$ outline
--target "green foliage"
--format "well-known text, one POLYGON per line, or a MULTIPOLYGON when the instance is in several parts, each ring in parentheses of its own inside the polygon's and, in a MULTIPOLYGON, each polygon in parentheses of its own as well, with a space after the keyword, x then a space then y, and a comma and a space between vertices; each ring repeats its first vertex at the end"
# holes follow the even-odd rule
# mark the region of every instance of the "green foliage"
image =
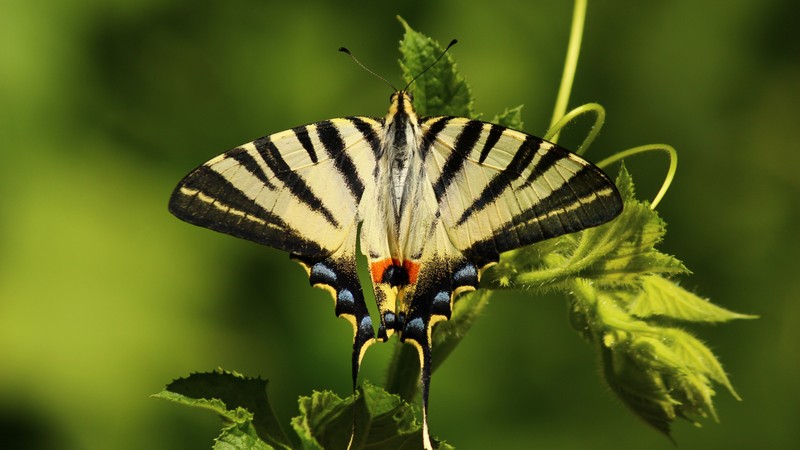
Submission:
POLYGON ((716 357, 704 344, 685 331, 675 327, 675 323, 698 322, 712 323, 754 317, 732 312, 717 306, 682 288, 668 277, 689 272, 680 261, 655 249, 665 234, 665 223, 646 203, 636 200, 631 178, 623 165, 616 183, 624 200, 624 212, 616 219, 601 226, 541 243, 504 254, 491 276, 495 286, 528 289, 534 291, 558 290, 570 295, 570 319, 575 329, 598 348, 606 381, 618 397, 635 413, 662 432, 669 433, 671 423, 677 418, 716 417, 712 401, 714 383, 721 385, 738 398, 716 357))
POLYGON ((523 123, 521 115, 523 104, 512 108, 506 108, 502 113, 495 115, 491 122, 510 128, 517 130, 523 130, 523 123))
POLYGON ((271 407, 266 394, 267 381, 259 378, 249 378, 234 372, 219 370, 211 373, 198 373, 174 381, 167 386, 165 390, 153 396, 188 406, 211 410, 219 414, 223 421, 223 431, 217 439, 214 448, 218 450, 239 449, 293 449, 271 407))
MULTIPOLYGON (((448 52, 441 61, 432 67, 415 81, 410 89, 413 91, 415 107, 420 116, 450 115, 465 117, 473 117, 473 101, 471 91, 465 80, 458 72, 452 57, 448 52)), ((402 57, 399 61, 403 74, 404 79, 409 82, 436 61, 444 49, 437 42, 426 36, 413 30, 402 18, 398 17, 405 30, 405 34, 400 43, 400 50, 402 57)))
MULTIPOLYGON (((365 382, 354 395, 342 399, 332 392, 317 392, 299 398, 299 414, 290 421, 300 444, 292 444, 272 411, 267 395, 267 381, 257 378, 248 378, 234 372, 219 370, 211 373, 199 373, 174 381, 154 397, 189 406, 213 411, 223 419, 223 429, 213 448, 217 450, 253 450, 286 449, 321 450, 347 447, 350 437, 355 413, 355 425, 358 432, 350 448, 354 450, 376 448, 417 450, 422 447, 421 426, 416 422, 413 406, 377 387, 365 382)), ((441 442, 438 449, 446 450, 454 448, 441 442)))
POLYGON ((641 318, 669 318, 679 321, 712 323, 717 322, 724 322, 735 319, 754 318, 754 316, 736 313, 715 305, 691 292, 683 288, 675 282, 656 275, 642 276, 638 281, 641 286, 641 291, 635 296, 627 300, 627 312, 633 316, 641 318))
MULTIPOLYGON (((692 323, 714 323, 753 317, 720 308, 679 286, 671 277, 690 273, 678 259, 655 249, 666 233, 666 224, 648 203, 635 199, 633 180, 623 165, 616 182, 625 203, 622 215, 607 224, 505 253, 495 267, 484 274, 481 290, 461 296, 455 305, 451 320, 438 324, 433 333, 432 369, 437 369, 460 342, 483 311, 494 289, 524 289, 534 293, 563 292, 569 299, 571 325, 597 348, 605 380, 622 402, 651 425, 667 434, 674 419, 717 418, 713 405, 714 385, 721 385, 738 398, 717 358, 701 341, 677 326, 692 323)), ((415 348, 397 343, 389 369, 385 390, 365 382, 354 395, 343 399, 331 392, 317 392, 299 398, 299 415, 290 421, 296 438, 292 444, 268 404, 265 381, 227 372, 198 374, 173 382, 157 397, 214 411, 223 418, 224 427, 213 448, 222 449, 294 448, 308 450, 346 447, 355 426, 352 449, 419 449, 423 443, 412 403, 418 389, 418 359, 415 348)), ((416 107, 420 115, 453 115, 474 117, 472 93, 449 53, 413 84, 416 107)), ((437 59, 443 50, 437 42, 413 30, 404 20, 399 19, 406 32, 400 46, 402 57, 400 64, 406 81, 410 81, 437 59)), ((505 126, 522 129, 521 109, 519 105, 494 116, 494 121, 505 126)), ((446 443, 437 448, 451 449, 446 443)))
MULTIPOLYGON (((355 395, 343 399, 330 392, 315 392, 309 397, 300 397, 300 415, 292 419, 292 424, 302 443, 301 448, 309 450, 316 449, 344 448, 350 437, 354 413, 356 418, 355 426, 357 431, 351 449, 383 448, 416 450, 422 447, 421 425, 417 423, 413 407, 395 395, 389 394, 384 390, 364 381, 355 395)), ((438 449, 448 449, 453 448, 446 444, 440 444, 438 449)))

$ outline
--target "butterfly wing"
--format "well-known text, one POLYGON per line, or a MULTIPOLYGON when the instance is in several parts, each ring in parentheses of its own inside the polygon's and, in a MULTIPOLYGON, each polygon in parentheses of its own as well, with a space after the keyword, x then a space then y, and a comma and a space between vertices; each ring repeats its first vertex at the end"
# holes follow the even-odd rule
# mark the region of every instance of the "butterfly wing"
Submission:
POLYGON ((317 258, 330 255, 342 245, 348 233, 356 224, 357 208, 366 182, 371 179, 377 148, 377 131, 381 122, 367 117, 330 120, 296 128, 260 138, 236 148, 209 161, 188 174, 175 189, 169 203, 169 210, 181 219, 194 224, 243 238, 307 258, 317 258))
POLYGON ((328 290, 334 298, 337 315, 350 321, 354 325, 353 376, 354 385, 363 351, 375 336, 356 272, 357 212, 366 184, 372 182, 380 143, 381 120, 363 117, 351 117, 320 122, 288 130, 260 138, 229 151, 207 162, 187 175, 175 189, 169 203, 169 210, 179 218, 191 223, 289 252, 307 271, 312 285, 328 290))
POLYGON ((592 227, 606 222, 617 216, 622 210, 622 200, 614 184, 600 169, 578 156, 556 145, 531 135, 489 123, 461 118, 434 117, 423 120, 422 127, 425 138, 423 150, 428 174, 445 228, 452 243, 470 261, 481 267, 497 261, 500 253, 554 237, 592 227))

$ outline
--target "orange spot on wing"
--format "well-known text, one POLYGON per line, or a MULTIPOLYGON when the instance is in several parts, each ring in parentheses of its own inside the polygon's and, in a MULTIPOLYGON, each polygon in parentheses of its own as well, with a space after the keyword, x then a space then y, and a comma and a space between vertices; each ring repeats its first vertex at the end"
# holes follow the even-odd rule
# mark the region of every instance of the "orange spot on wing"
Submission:
POLYGON ((389 258, 381 260, 371 263, 370 268, 373 283, 379 283, 383 280, 383 275, 387 268, 393 265, 395 265, 397 260, 389 258))
POLYGON ((371 263, 370 266, 370 271, 373 283, 382 283, 385 271, 392 266, 403 267, 408 276, 409 284, 415 284, 417 281, 419 269, 419 263, 410 260, 406 260, 401 263, 398 259, 392 258, 387 258, 371 263))
POLYGON ((419 264, 410 260, 405 260, 403 263, 403 267, 404 267, 408 275, 409 280, 409 284, 416 284, 419 270, 419 264))

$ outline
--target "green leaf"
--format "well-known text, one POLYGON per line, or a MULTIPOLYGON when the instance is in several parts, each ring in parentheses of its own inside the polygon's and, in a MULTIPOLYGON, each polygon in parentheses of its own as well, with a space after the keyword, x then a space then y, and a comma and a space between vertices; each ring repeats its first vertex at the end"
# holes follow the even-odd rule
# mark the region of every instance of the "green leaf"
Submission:
MULTIPOLYGON (((356 433, 351 449, 384 449, 416 450, 422 447, 421 427, 416 421, 413 407, 396 396, 366 382, 358 390, 355 401, 356 433)), ((315 392, 309 397, 301 397, 299 401, 301 414, 292 420, 292 425, 301 439, 303 449, 308 450, 346 448, 351 435, 353 415, 353 397, 341 398, 330 392, 315 392)), ((453 449, 447 443, 440 443, 438 449, 453 449)))
POLYGON ((324 450, 326 444, 333 448, 346 448, 350 438, 352 427, 352 399, 342 399, 330 392, 314 392, 311 397, 300 397, 299 402, 300 415, 292 419, 292 426, 300 439, 302 448, 306 450, 324 450))
MULTIPOLYGON (((665 332, 659 334, 665 338, 666 343, 675 354, 678 359, 687 367, 683 375, 688 378, 695 376, 707 377, 726 388, 735 399, 741 399, 733 388, 719 361, 707 346, 699 340, 684 330, 676 328, 667 328, 665 332)), ((708 397, 708 410, 713 413, 713 407, 708 397)))
MULTIPOLYGON (((706 345, 682 329, 652 326, 640 321, 631 320, 621 327, 606 326, 603 336, 601 350, 605 378, 611 388, 630 409, 660 431, 669 434, 671 422, 679 417, 694 421, 692 417, 717 418, 712 399, 715 394, 712 381, 724 386, 735 398, 739 399, 717 359, 706 345)), ((614 309, 613 302, 599 302, 601 310, 614 309)), ((621 310, 616 310, 612 315, 619 315, 621 310)))
POLYGON ((251 420, 244 423, 236 423, 228 427, 224 428, 222 433, 216 440, 213 449, 218 450, 269 450, 275 448, 259 438, 251 420))
POLYGON ((612 346, 601 346, 600 351, 604 377, 608 385, 621 401, 646 422, 669 437, 671 423, 677 418, 675 408, 679 403, 669 396, 668 389, 658 371, 652 372, 643 361, 652 360, 646 357, 650 352, 645 351, 645 342, 640 342, 638 348, 634 348, 629 342, 612 346))
POLYGON ((266 393, 267 381, 259 378, 247 378, 238 373, 219 370, 211 373, 198 373, 173 381, 163 391, 153 396, 192 407, 207 409, 215 412, 221 416, 225 425, 215 447, 222 449, 265 449, 270 448, 289 449, 293 448, 270 406, 266 393))
MULTIPOLYGON (((470 88, 463 77, 459 75, 453 57, 448 53, 442 59, 414 81, 411 87, 414 97, 414 103, 418 114, 422 117, 428 116, 447 115, 466 117, 474 117, 473 106, 473 99, 470 88)), ((408 83, 436 61, 444 49, 438 42, 412 29, 405 20, 397 16, 405 31, 404 37, 400 42, 400 50, 402 58, 399 62, 402 70, 404 79, 408 83)))
POLYGON ((513 108, 507 108, 501 113, 496 115, 491 121, 493 123, 520 131, 523 129, 523 123, 521 113, 523 105, 520 105, 513 108))
POLYGON ((713 323, 720 322, 725 322, 736 319, 749 319, 756 318, 756 316, 737 313, 718 306, 684 289, 674 282, 657 275, 644 276, 640 281, 642 290, 633 297, 627 309, 630 314, 641 318, 662 317, 684 321, 713 323))

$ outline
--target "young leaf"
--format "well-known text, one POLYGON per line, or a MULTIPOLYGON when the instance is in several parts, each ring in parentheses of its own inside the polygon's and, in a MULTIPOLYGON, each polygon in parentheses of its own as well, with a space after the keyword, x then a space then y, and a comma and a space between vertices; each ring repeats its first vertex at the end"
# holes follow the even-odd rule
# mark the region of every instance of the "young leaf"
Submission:
POLYGON ((346 448, 350 438, 352 422, 352 397, 348 399, 342 399, 331 392, 315 392, 309 397, 302 396, 298 399, 300 415, 292 419, 292 426, 299 437, 301 442, 301 448, 305 450, 323 450, 327 448, 346 448))
POLYGON ((684 289, 676 283, 657 275, 649 275, 641 278, 640 282, 642 289, 631 301, 627 308, 629 313, 637 317, 644 318, 659 317, 691 322, 703 322, 710 323, 725 322, 736 319, 744 319, 755 318, 756 316, 737 313, 718 306, 684 289))
POLYGON ((252 420, 241 423, 235 423, 230 426, 223 429, 222 433, 215 441, 213 450, 269 450, 276 449, 259 438, 254 428, 252 420))
MULTIPOLYGON (((632 319, 627 322, 617 320, 613 322, 620 327, 606 325, 602 331, 601 354, 606 381, 619 398, 635 413, 657 429, 669 435, 671 423, 678 417, 693 421, 692 417, 717 418, 712 399, 715 394, 711 381, 725 386, 735 398, 739 399, 717 359, 704 344, 683 330, 656 326, 632 319)), ((604 302, 600 293, 598 307, 600 316, 608 314, 608 310, 616 308, 613 302, 604 302)), ((625 314, 617 309, 613 314, 620 317, 625 314)), ((606 317, 602 322, 609 323, 606 317)))
MULTIPOLYGON (((466 117, 474 117, 473 106, 473 99, 470 88, 463 77, 459 75, 452 57, 449 52, 423 75, 416 79, 411 88, 414 96, 414 104, 417 112, 421 117, 441 115, 448 115, 466 117)), ((402 58, 399 62, 403 72, 403 76, 407 83, 436 61, 444 49, 434 40, 412 29, 405 20, 397 16, 405 31, 404 37, 400 42, 400 50, 402 58)))
POLYGON ((521 113, 523 105, 520 105, 513 108, 507 108, 501 113, 496 115, 491 121, 493 123, 520 131, 523 129, 523 123, 521 113))
POLYGON ((211 373, 198 373, 173 381, 163 391, 153 396, 189 406, 209 409, 219 414, 223 419, 225 426, 214 448, 247 449, 265 449, 269 448, 288 449, 292 448, 288 439, 270 406, 266 393, 267 381, 259 378, 247 378, 238 373, 219 370, 211 373))
MULTIPOLYGON (((415 450, 422 448, 421 426, 416 422, 413 407, 396 396, 366 382, 358 390, 355 401, 356 433, 351 449, 392 449, 415 450)), ((292 425, 301 439, 303 449, 308 450, 346 448, 350 437, 353 415, 353 397, 341 398, 330 392, 315 392, 309 397, 301 397, 299 401, 301 415, 292 419, 292 425)), ((441 442, 438 449, 450 449, 454 448, 441 442)))

